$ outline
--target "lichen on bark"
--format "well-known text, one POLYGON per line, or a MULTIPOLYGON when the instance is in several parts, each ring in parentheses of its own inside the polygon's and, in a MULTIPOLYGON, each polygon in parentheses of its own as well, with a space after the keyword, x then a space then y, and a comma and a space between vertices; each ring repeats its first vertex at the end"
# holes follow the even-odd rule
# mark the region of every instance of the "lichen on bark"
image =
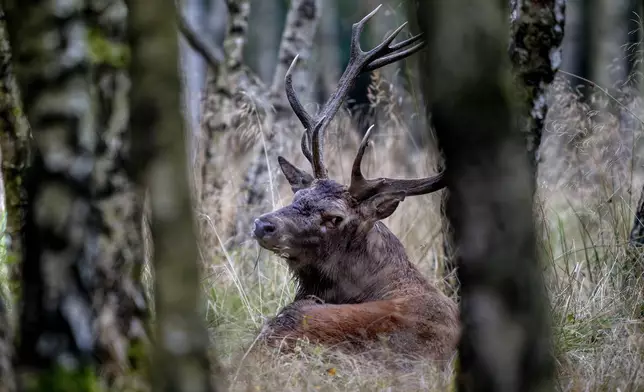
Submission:
POLYGON ((523 131, 526 139, 527 147, 533 169, 535 172, 539 161, 539 150, 544 125, 548 110, 547 91, 561 65, 562 59, 562 45, 564 34, 566 0, 548 0, 544 1, 530 0, 511 0, 511 37, 509 49, 510 56, 513 62, 515 75, 522 88, 521 94, 525 111, 522 117, 523 131))
POLYGON ((129 51, 126 34, 127 22, 127 8, 122 0, 101 1, 91 0, 90 5, 92 12, 88 13, 88 40, 93 73, 92 86, 96 102, 97 136, 96 159, 92 175, 92 181, 95 191, 92 197, 92 205, 101 215, 103 224, 96 261, 98 289, 93 299, 94 309, 98 312, 96 329, 99 360, 102 374, 111 385, 140 384, 145 373, 146 353, 148 341, 147 322, 147 305, 140 278, 136 273, 144 263, 144 254, 142 232, 142 213, 143 193, 127 171, 130 149, 130 139, 128 98, 130 83, 128 72, 129 51))
POLYGON ((91 63, 87 48, 87 14, 91 11, 85 1, 58 2, 43 0, 6 1, 7 24, 16 78, 33 138, 33 159, 25 175, 27 202, 23 239, 24 259, 22 263, 22 296, 20 304, 20 326, 16 360, 19 385, 26 387, 25 381, 35 385, 31 390, 42 390, 55 370, 61 368, 68 381, 77 383, 87 389, 94 379, 96 337, 93 328, 97 320, 92 302, 97 290, 97 270, 95 261, 100 250, 101 235, 104 225, 101 214, 93 207, 92 198, 96 191, 92 181, 97 145, 97 121, 92 108, 96 103, 91 84, 91 63))

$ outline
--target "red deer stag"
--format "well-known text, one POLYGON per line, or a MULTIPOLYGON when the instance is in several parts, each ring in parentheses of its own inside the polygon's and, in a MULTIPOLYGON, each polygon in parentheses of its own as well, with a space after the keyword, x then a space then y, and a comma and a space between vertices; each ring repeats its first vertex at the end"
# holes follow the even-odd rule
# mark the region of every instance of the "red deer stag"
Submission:
POLYGON ((282 157, 278 157, 279 164, 294 193, 292 204, 259 217, 254 223, 254 235, 260 246, 284 257, 298 284, 296 298, 264 326, 259 339, 271 345, 282 345, 301 337, 325 345, 349 344, 349 350, 358 351, 382 342, 395 351, 437 359, 447 359, 454 352, 460 331, 457 306, 453 301, 428 282, 410 261, 401 242, 380 220, 389 217, 407 196, 427 194, 444 188, 443 173, 425 179, 366 179, 361 172, 361 161, 368 143, 372 127, 367 131, 359 147, 353 164, 350 186, 346 187, 328 178, 323 153, 325 130, 340 106, 357 76, 407 57, 422 48, 424 44, 419 34, 399 43, 391 44, 406 23, 397 29, 375 48, 367 52, 360 49, 359 39, 365 23, 378 11, 378 7, 352 27, 351 52, 349 63, 340 80, 337 88, 315 119, 306 112, 294 92, 290 73, 297 61, 296 57, 286 75, 286 93, 293 110, 305 128, 300 147, 313 169, 313 175, 299 169, 282 157))

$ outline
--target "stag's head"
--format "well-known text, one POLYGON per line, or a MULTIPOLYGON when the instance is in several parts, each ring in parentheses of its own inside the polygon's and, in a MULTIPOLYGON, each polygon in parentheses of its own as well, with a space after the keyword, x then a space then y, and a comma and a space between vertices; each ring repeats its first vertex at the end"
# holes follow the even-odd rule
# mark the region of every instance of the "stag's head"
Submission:
POLYGON ((286 93, 291 106, 305 129, 301 143, 302 151, 312 167, 312 174, 298 168, 282 157, 278 158, 280 166, 294 193, 293 202, 289 205, 255 219, 254 236, 261 246, 294 261, 324 259, 337 252, 341 252, 351 244, 363 240, 377 222, 390 216, 407 196, 419 195, 434 192, 444 187, 443 174, 424 179, 392 179, 388 178, 366 179, 361 172, 361 164, 373 127, 369 128, 362 140, 353 163, 350 186, 346 186, 330 179, 324 161, 324 144, 325 130, 341 105, 356 78, 362 73, 371 71, 411 55, 423 47, 424 43, 419 34, 399 43, 391 44, 406 24, 399 27, 380 44, 368 52, 361 50, 359 42, 360 34, 367 21, 379 10, 379 6, 359 22, 353 25, 350 61, 341 78, 337 90, 332 94, 315 119, 306 112, 293 90, 291 73, 297 61, 297 55, 286 74, 286 93))

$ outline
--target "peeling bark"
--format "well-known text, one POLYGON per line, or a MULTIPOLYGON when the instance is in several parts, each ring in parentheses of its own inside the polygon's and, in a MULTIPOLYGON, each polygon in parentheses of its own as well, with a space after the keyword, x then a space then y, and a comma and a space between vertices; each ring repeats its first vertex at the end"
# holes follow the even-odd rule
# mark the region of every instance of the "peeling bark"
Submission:
MULTIPOLYGON (((241 185, 228 180, 229 176, 227 169, 241 164, 256 141, 256 131, 264 121, 265 115, 269 110, 265 104, 267 91, 257 76, 243 64, 243 55, 248 27, 249 7, 249 0, 226 0, 229 12, 227 32, 224 42, 225 60, 216 70, 211 70, 205 90, 202 109, 201 136, 198 141, 200 161, 200 174, 197 179, 198 199, 201 203, 200 208, 206 215, 214 216, 221 221, 234 221, 233 217, 224 216, 225 210, 222 206, 221 194, 226 186, 238 189, 241 185)), ((215 249, 218 245, 206 220, 201 229, 205 249, 215 249)))
MULTIPOLYGON (((263 130, 262 140, 246 175, 238 207, 236 230, 233 234, 236 245, 248 238, 252 221, 259 210, 268 208, 270 190, 277 176, 277 157, 288 143, 299 142, 298 137, 292 138, 288 131, 293 124, 294 115, 285 93, 285 75, 295 56, 299 54, 299 60, 293 71, 293 84, 296 94, 301 97, 311 96, 315 78, 311 75, 310 67, 307 63, 311 58, 312 47, 320 16, 321 0, 292 0, 278 54, 278 61, 269 94, 269 101, 273 110, 269 115, 263 130)), ((304 105, 310 102, 303 100, 304 105)))
POLYGON ((456 257, 460 282, 462 333, 459 349, 459 372, 457 380, 458 391, 550 391, 554 368, 546 296, 537 257, 533 209, 533 190, 535 178, 514 119, 512 100, 514 96, 508 88, 510 77, 510 63, 507 57, 507 6, 502 2, 460 0, 447 2, 418 2, 417 15, 420 27, 426 35, 428 46, 422 68, 424 74, 423 89, 428 101, 439 144, 445 155, 446 177, 448 192, 445 211, 451 225, 454 243, 458 250, 456 257))
POLYGON ((145 184, 150 191, 151 232, 154 246, 155 302, 156 316, 152 371, 152 391, 214 391, 209 358, 209 337, 199 310, 200 305, 199 296, 201 284, 199 279, 198 256, 187 164, 186 132, 180 111, 180 85, 178 71, 178 45, 176 35, 174 2, 167 0, 153 3, 128 0, 128 17, 132 55, 130 70, 132 86, 130 92, 132 141, 133 159, 131 169, 140 184, 145 184))
POLYGON ((103 216, 103 228, 96 260, 98 290, 93 300, 94 308, 97 312, 97 351, 102 373, 110 384, 142 382, 146 371, 142 366, 144 362, 148 340, 146 329, 147 305, 140 278, 136 273, 144 264, 144 254, 142 232, 142 211, 143 195, 126 170, 130 145, 128 97, 130 82, 126 66, 127 44, 126 40, 127 10, 122 0, 112 0, 107 4, 103 1, 93 0, 94 11, 90 20, 90 49, 93 54, 93 87, 97 101, 96 110, 97 131, 96 160, 92 174, 95 190, 91 205, 103 216))
POLYGON ((554 79, 562 61, 562 44, 564 35, 565 13, 566 0, 550 0, 546 1, 530 0, 511 0, 511 29, 510 56, 513 62, 515 74, 524 88, 523 93, 523 102, 526 108, 523 130, 525 136, 533 170, 536 172, 539 161, 539 149, 548 108, 546 97, 548 87, 554 79))
POLYGON ((24 260, 22 264, 22 295, 20 321, 20 340, 17 352, 17 370, 21 384, 31 390, 74 390, 96 388, 95 372, 96 336, 92 327, 98 323, 92 302, 97 292, 97 277, 99 273, 96 262, 105 228, 104 216, 92 206, 92 198, 98 191, 92 177, 97 161, 97 120, 93 108, 96 103, 91 84, 92 75, 86 18, 92 11, 85 2, 54 2, 39 0, 20 1, 7 5, 7 28, 11 42, 16 77, 34 140, 34 159, 25 176, 25 186, 28 204, 24 229, 24 260))

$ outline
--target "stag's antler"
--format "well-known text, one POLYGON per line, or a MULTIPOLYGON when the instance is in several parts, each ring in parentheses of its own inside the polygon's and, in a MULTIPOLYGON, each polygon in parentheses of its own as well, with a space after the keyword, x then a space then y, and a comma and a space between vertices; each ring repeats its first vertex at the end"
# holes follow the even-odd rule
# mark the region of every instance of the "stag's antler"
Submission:
POLYGON ((388 178, 366 179, 363 175, 361 169, 362 160, 374 125, 369 127, 362 140, 353 163, 351 177, 351 182, 349 188, 349 193, 358 201, 364 200, 378 193, 404 191, 407 196, 413 196, 431 193, 439 190, 445 187, 444 172, 439 173, 436 176, 418 179, 394 179, 388 178))
POLYGON ((315 178, 322 179, 328 176, 324 161, 324 140, 326 128, 337 112, 348 93, 356 78, 362 73, 374 70, 404 58, 420 50, 426 44, 421 39, 422 34, 417 35, 396 44, 391 44, 402 29, 406 26, 406 22, 399 27, 386 38, 379 45, 367 52, 363 51, 360 46, 360 35, 366 23, 375 15, 382 5, 378 5, 374 10, 352 26, 352 33, 349 63, 341 77, 336 90, 329 98, 318 114, 315 119, 307 113, 294 92, 291 72, 299 56, 295 57, 285 76, 285 85, 287 97, 292 108, 305 129, 301 144, 302 152, 312 165, 315 178))

